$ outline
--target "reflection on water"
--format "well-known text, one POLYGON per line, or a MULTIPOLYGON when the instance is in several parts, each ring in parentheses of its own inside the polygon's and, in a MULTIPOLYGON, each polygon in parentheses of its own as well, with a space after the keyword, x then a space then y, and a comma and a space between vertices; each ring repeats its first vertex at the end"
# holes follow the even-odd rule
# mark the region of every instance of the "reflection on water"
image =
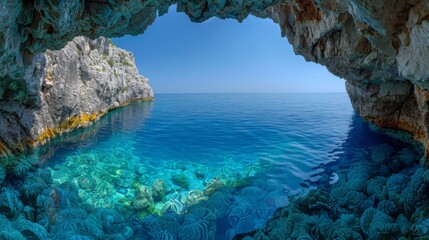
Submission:
POLYGON ((377 239, 388 234, 395 236, 424 236, 429 228, 425 224, 425 211, 420 207, 426 204, 426 171, 418 166, 422 151, 420 147, 399 139, 399 134, 386 134, 362 121, 352 110, 345 94, 273 94, 216 94, 202 95, 158 95, 156 103, 139 103, 111 112, 91 127, 66 134, 46 146, 36 149, 28 157, 2 162, 6 169, 0 168, 0 182, 3 169, 7 174, 0 194, 0 225, 5 227, 0 232, 0 238, 13 239, 21 237, 45 239, 71 238, 104 239, 232 239, 236 234, 247 233, 257 228, 264 228, 252 236, 258 239, 283 239, 308 235, 314 239, 348 236, 377 239), (285 207, 275 214, 275 219, 264 229, 265 222, 278 208, 285 207), (320 221, 330 223, 324 227, 315 223, 320 221), (408 220, 408 227, 397 221, 408 220), (416 189, 417 184, 425 189, 416 189))

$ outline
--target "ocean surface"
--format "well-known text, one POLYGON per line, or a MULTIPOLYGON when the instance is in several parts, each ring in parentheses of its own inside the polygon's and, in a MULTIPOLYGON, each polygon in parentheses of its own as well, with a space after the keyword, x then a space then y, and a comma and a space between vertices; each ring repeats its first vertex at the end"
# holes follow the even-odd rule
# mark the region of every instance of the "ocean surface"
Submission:
MULTIPOLYGON (((266 222, 278 208, 289 206, 292 199, 305 198, 311 192, 318 189, 329 189, 351 178, 348 174, 356 162, 362 163, 378 161, 383 164, 393 156, 408 155, 407 166, 418 168, 422 153, 421 145, 412 143, 410 136, 389 131, 383 131, 362 120, 353 110, 347 95, 342 93, 328 94, 157 94, 154 102, 133 103, 126 107, 112 111, 91 127, 66 134, 18 161, 5 183, 22 203, 18 210, 25 213, 24 206, 31 208, 31 214, 26 213, 27 219, 42 226, 51 238, 87 237, 95 239, 231 239, 236 235, 264 227, 266 222)), ((386 179, 405 168, 399 164, 395 169, 361 178, 364 182, 378 174, 386 179)), ((345 191, 365 191, 351 188, 345 191)), ((412 178, 412 171, 408 171, 408 177, 412 178)))

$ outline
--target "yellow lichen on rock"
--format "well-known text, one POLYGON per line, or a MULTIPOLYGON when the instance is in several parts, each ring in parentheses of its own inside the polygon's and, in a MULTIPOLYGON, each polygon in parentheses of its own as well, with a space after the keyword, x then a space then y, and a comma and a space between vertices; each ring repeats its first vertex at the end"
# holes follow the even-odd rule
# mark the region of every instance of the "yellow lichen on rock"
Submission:
POLYGON ((56 135, 55 130, 51 128, 49 128, 47 129, 40 134, 37 138, 37 142, 42 143, 43 143, 47 140, 55 137, 56 135))
POLYGON ((0 157, 6 157, 11 155, 11 151, 4 143, 0 141, 0 157))
POLYGON ((101 116, 105 114, 103 111, 98 111, 98 113, 86 114, 88 113, 83 113, 79 116, 74 116, 69 118, 65 121, 57 128, 49 128, 43 131, 34 139, 28 139, 28 138, 24 141, 26 145, 30 147, 34 147, 45 143, 49 140, 64 132, 68 132, 76 128, 81 127, 85 127, 89 125, 98 120, 101 116))
POLYGON ((154 97, 145 97, 143 98, 139 98, 131 101, 137 101, 150 102, 154 101, 154 97))
POLYGON ((60 126, 58 130, 62 132, 64 131, 68 131, 79 127, 86 126, 90 125, 93 122, 99 119, 100 115, 105 115, 100 110, 99 113, 93 113, 91 114, 83 113, 79 116, 74 116, 63 122, 60 126))
MULTIPOLYGON (((24 144, 29 147, 33 147, 38 146, 44 144, 51 139, 64 132, 69 132, 77 128, 82 127, 86 127, 98 120, 103 116, 110 110, 115 109, 113 108, 106 111, 100 110, 94 113, 82 113, 78 116, 71 116, 66 120, 61 123, 58 128, 49 128, 41 132, 37 137, 33 139, 29 137, 23 140, 24 144)), ((154 99, 152 96, 147 98, 135 99, 131 101, 153 101, 154 99)), ((3 148, 8 149, 8 148, 3 147, 0 141, 0 157, 6 155, 6 151, 2 151, 3 148)), ((121 107, 129 104, 131 102, 127 102, 120 106, 121 107)), ((19 143, 18 148, 20 145, 20 149, 23 149, 23 145, 19 143)))

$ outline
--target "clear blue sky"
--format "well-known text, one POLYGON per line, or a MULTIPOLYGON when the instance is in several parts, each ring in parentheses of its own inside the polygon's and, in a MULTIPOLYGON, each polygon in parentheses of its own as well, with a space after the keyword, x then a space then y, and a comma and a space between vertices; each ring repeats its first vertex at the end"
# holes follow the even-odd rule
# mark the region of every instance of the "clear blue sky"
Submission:
POLYGON ((338 78, 327 71, 325 67, 305 61, 303 57, 295 55, 286 38, 281 38, 279 26, 268 19, 261 19, 251 16, 242 23, 232 20, 224 20, 213 18, 203 23, 192 23, 184 13, 177 13, 175 7, 171 7, 168 14, 158 18, 141 36, 127 36, 113 40, 116 45, 133 52, 137 65, 141 74, 149 78, 155 93, 239 93, 244 92, 259 93, 345 92, 344 80, 338 78))

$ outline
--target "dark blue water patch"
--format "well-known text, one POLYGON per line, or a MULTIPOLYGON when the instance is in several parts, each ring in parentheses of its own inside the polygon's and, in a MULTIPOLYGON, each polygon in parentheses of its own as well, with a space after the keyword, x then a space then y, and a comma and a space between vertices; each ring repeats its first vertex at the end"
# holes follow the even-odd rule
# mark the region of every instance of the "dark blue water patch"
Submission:
MULTIPOLYGON (((407 183, 419 167, 418 163, 422 152, 419 146, 400 138, 400 133, 387 134, 364 121, 352 110, 346 94, 173 94, 157 96, 155 103, 134 103, 127 107, 112 111, 91 127, 66 134, 15 163, 7 164, 8 177, 2 188, 10 201, 4 207, 8 221, 13 222, 23 213, 25 221, 34 222, 46 229, 46 234, 52 238, 78 236, 97 238, 118 237, 130 239, 230 239, 235 235, 263 227, 266 221, 277 209, 288 205, 290 201, 297 205, 295 197, 303 197, 317 189, 329 192, 337 186, 349 180, 348 173, 358 174, 363 167, 376 165, 378 170, 370 176, 359 176, 357 183, 379 177, 387 178, 402 171, 407 183), (76 224, 88 218, 82 225, 76 224)), ((361 228, 357 233, 364 237, 370 235, 361 228)), ((378 208, 381 201, 376 200, 371 207, 378 208)), ((345 198, 339 194, 338 199, 345 198)))

